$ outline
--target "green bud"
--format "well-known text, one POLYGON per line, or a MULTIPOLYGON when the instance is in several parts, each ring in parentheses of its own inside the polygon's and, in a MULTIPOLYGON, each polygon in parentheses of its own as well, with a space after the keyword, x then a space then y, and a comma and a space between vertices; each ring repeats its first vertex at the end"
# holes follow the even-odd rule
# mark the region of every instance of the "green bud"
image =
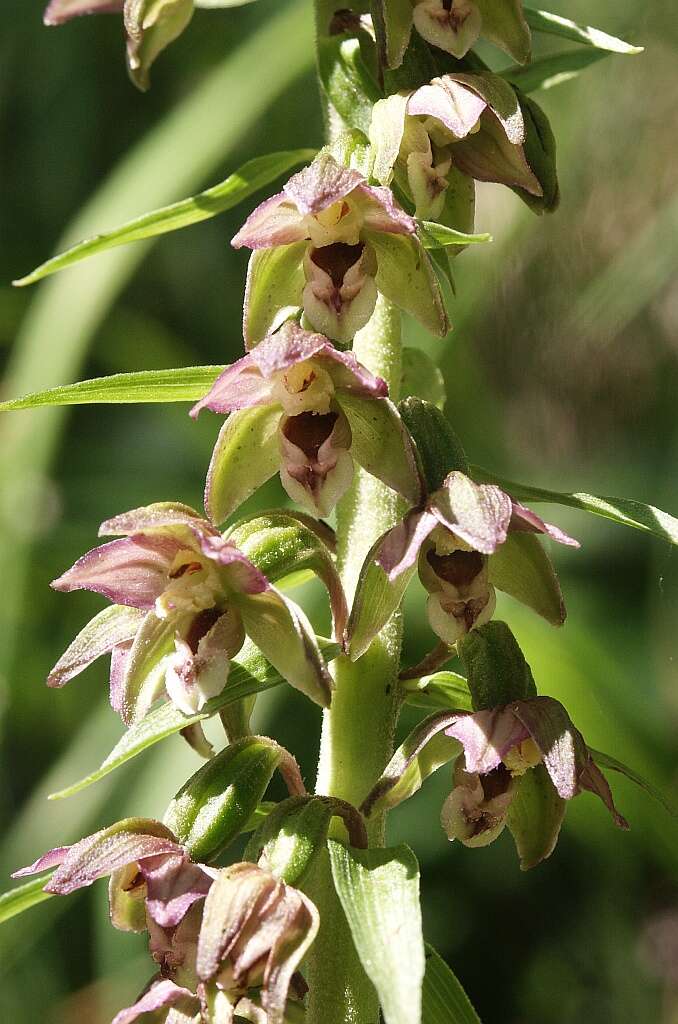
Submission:
POLYGON ((469 468, 466 456, 459 439, 444 415, 435 405, 411 396, 399 403, 399 412, 415 443, 423 474, 429 493, 436 491, 449 473, 455 470, 468 474, 469 468))
POLYGON ((547 116, 538 104, 531 98, 516 90, 525 125, 525 141, 523 145, 524 154, 531 169, 541 186, 544 196, 535 196, 522 189, 515 189, 516 193, 535 213, 553 212, 559 205, 560 195, 556 165, 556 141, 547 116))
POLYGON ((489 709, 536 696, 537 692, 532 673, 516 640, 509 628, 504 622, 494 620, 469 632, 458 644, 458 653, 466 671, 468 684, 472 697, 474 711, 489 709))
POLYGON ((227 747, 198 770, 179 791, 167 810, 163 821, 196 861, 212 861, 244 829, 260 802, 275 770, 281 762, 283 751, 271 741, 258 737, 247 737, 227 747))

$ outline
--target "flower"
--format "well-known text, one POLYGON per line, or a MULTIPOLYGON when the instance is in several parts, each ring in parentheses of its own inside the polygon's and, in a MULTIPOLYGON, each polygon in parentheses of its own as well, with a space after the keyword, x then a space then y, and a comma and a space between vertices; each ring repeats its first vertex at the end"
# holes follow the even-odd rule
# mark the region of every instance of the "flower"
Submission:
POLYGON ((115 605, 94 617, 64 654, 48 676, 48 685, 60 687, 102 654, 111 652, 111 703, 127 723, 139 720, 163 690, 184 714, 193 715, 226 686, 230 664, 248 635, 285 679, 324 707, 330 703, 331 683, 312 630, 301 609, 282 595, 239 549, 194 510, 182 504, 166 502, 137 509, 103 523, 100 532, 120 538, 89 551, 51 585, 60 592, 87 589, 108 597, 115 605))
POLYGON ((488 72, 474 74, 460 73, 446 74, 409 93, 395 93, 374 105, 370 135, 375 152, 374 175, 383 184, 389 184, 395 169, 397 178, 405 183, 414 201, 418 218, 435 220, 441 218, 452 227, 465 231, 473 229, 474 180, 502 183, 534 197, 544 197, 542 185, 529 164, 525 153, 526 125, 515 91, 503 78, 488 72))
POLYGON ((255 250, 249 266, 244 313, 244 333, 249 348, 288 315, 289 307, 302 306, 310 324, 334 340, 347 344, 371 317, 379 291, 396 304, 419 318, 427 329, 443 337, 447 333, 448 324, 434 272, 416 233, 416 222, 397 205, 389 188, 369 186, 360 172, 342 166, 324 149, 309 166, 293 176, 279 193, 257 207, 233 239, 231 245, 255 250), (264 252, 275 250, 273 261, 264 252))
POLYGON ((290 321, 223 372, 207 395, 190 410, 195 418, 204 407, 219 413, 231 413, 216 443, 208 473, 205 502, 210 519, 220 523, 265 480, 279 470, 282 484, 291 498, 317 515, 327 515, 352 483, 355 462, 413 501, 418 499, 419 484, 409 438, 393 405, 388 401, 386 382, 368 372, 351 353, 338 352, 323 335, 309 333, 290 321), (241 437, 247 424, 248 458, 243 461, 241 437))
POLYGON ((150 83, 149 74, 150 68, 158 55, 185 30, 192 17, 194 9, 194 0, 51 0, 45 11, 44 23, 49 26, 58 26, 76 16, 101 13, 123 13, 127 41, 127 60, 129 72, 133 82, 142 90, 148 89, 150 83))
POLYGON ((201 991, 204 1006, 210 1009, 216 1003, 237 1005, 239 999, 247 995, 249 989, 258 988, 260 1001, 269 1024, 282 1024, 284 1010, 294 973, 316 936, 319 924, 317 908, 303 893, 280 881, 267 871, 249 863, 238 863, 219 871, 205 903, 197 951, 197 972, 202 982, 201 991))
POLYGON ((470 630, 488 621, 494 612, 495 592, 491 581, 493 556, 512 533, 543 533, 562 544, 578 547, 578 542, 516 501, 495 485, 477 484, 462 472, 452 471, 445 479, 440 489, 431 494, 423 507, 411 510, 402 521, 384 535, 378 545, 373 557, 393 582, 417 564, 420 580, 429 593, 427 609, 430 626, 439 638, 449 644, 455 643, 470 630))

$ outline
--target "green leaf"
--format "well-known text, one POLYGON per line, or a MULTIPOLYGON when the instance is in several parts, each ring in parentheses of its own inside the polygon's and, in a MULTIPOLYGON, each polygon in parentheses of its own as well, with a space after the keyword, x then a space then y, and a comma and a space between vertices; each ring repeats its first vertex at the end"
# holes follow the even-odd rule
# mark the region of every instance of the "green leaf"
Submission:
POLYGON ((319 38, 317 51, 319 76, 324 91, 331 105, 349 128, 357 128, 368 134, 373 106, 380 98, 378 87, 370 75, 362 59, 358 39, 339 36, 323 36, 319 38))
POLYGON ((569 493, 548 490, 506 480, 480 467, 472 466, 471 471, 474 478, 478 481, 496 483, 518 501, 552 503, 575 508, 654 535, 672 544, 678 544, 678 519, 671 515, 653 506, 630 499, 596 495, 580 492, 569 493))
POLYGON ((386 1024, 421 1024, 421 991, 424 972, 424 950, 419 899, 419 870, 416 858, 407 846, 362 851, 348 848, 331 839, 328 844, 334 884, 348 923, 359 958, 379 997, 386 1024))
POLYGON ((196 366, 162 370, 152 370, 116 374, 52 388, 0 403, 0 412, 34 408, 94 404, 156 403, 168 402, 195 401, 204 397, 225 366, 196 366))
POLYGON ((593 27, 581 25, 569 19, 547 11, 524 7, 525 19, 532 30, 557 36, 608 52, 629 55, 634 55, 643 52, 643 47, 635 46, 593 27))
POLYGON ((530 668, 515 638, 506 623, 497 620, 493 620, 467 634, 458 644, 458 652, 467 674, 468 686, 473 698, 473 706, 475 711, 507 704, 513 701, 525 700, 536 695, 536 688, 530 668))
POLYGON ((586 68, 609 55, 607 51, 592 49, 578 49, 554 54, 537 60, 525 66, 515 65, 503 70, 499 74, 527 94, 540 89, 548 89, 577 77, 586 68))
POLYGON ((405 682, 404 687, 407 703, 413 706, 428 709, 455 709, 473 711, 473 704, 467 681, 463 676, 449 670, 445 670, 424 676, 417 680, 409 680, 405 682))
POLYGON ((450 246, 463 246, 494 241, 490 233, 471 234, 465 233, 432 221, 420 221, 419 225, 423 247, 429 250, 444 248, 450 246))
POLYGON ((566 613, 560 585, 552 564, 537 536, 526 532, 512 532, 489 558, 488 564, 489 582, 535 611, 553 625, 560 626, 565 622, 566 613))
POLYGON ((30 881, 0 895, 0 924, 50 898, 55 894, 43 892, 43 888, 50 880, 54 872, 50 873, 30 881))
POLYGON ((422 993, 422 1024, 480 1024, 480 1020, 472 1006, 463 988, 453 972, 432 946, 426 943, 425 952, 426 962, 422 993))
POLYGON ((520 860, 521 870, 526 871, 536 866, 551 855, 556 844, 565 813, 567 802, 559 796, 542 763, 524 773, 519 782, 507 814, 507 826, 513 837, 520 860))
POLYGON ((257 737, 247 736, 228 746, 199 769, 178 792, 166 811, 163 821, 196 861, 208 862, 216 858, 245 827, 257 809, 281 757, 281 750, 275 745, 257 737))
POLYGON ((385 625, 399 606, 408 584, 416 572, 416 566, 402 572, 395 581, 390 582, 385 571, 374 561, 374 554, 383 539, 383 535, 375 543, 366 556, 361 568, 347 628, 348 656, 354 661, 365 653, 376 636, 385 625))
POLYGON ((612 756, 596 750, 589 748, 590 753, 599 767, 614 771, 623 775, 642 789, 658 803, 662 806, 671 817, 678 820, 678 809, 674 803, 668 799, 660 789, 634 770, 612 756))
POLYGON ((401 383, 399 392, 402 399, 413 396, 424 400, 442 410, 446 401, 446 391, 444 378, 440 369, 431 357, 422 350, 409 347, 404 347, 402 351, 402 366, 401 383))
POLYGON ((315 149, 301 149, 270 154, 250 160, 222 182, 194 196, 153 211, 127 222, 119 227, 80 242, 71 248, 42 264, 28 275, 13 282, 17 286, 28 285, 89 257, 118 246, 158 236, 211 218, 230 209, 295 166, 312 160, 316 153, 315 149))
MULTIPOLYGON (((274 688, 283 682, 282 676, 273 669, 251 642, 247 641, 232 663, 227 686, 220 695, 210 700, 201 711, 191 716, 186 716, 170 702, 164 703, 151 710, 144 719, 129 729, 97 770, 70 786, 50 795, 49 799, 61 799, 71 796, 98 781, 148 748, 192 724, 208 719, 226 707, 248 696, 274 688)), ((340 651, 339 645, 319 637, 319 645, 326 659, 331 661, 340 651)))

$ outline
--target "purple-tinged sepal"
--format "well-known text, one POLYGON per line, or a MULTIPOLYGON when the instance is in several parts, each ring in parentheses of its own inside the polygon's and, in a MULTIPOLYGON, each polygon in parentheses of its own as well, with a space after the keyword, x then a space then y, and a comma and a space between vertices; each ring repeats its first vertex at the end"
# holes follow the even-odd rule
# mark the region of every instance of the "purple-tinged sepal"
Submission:
POLYGON ((51 0, 44 13, 43 20, 46 26, 58 26, 75 17, 103 13, 122 13, 124 5, 124 0, 51 0))
POLYGON ((150 86, 150 68, 159 54, 185 30, 193 16, 194 8, 194 0, 125 0, 124 9, 124 20, 127 37, 127 59, 130 76, 135 85, 144 92, 150 86))
POLYGON ((120 1011, 110 1024, 133 1024, 141 1018, 169 1024, 195 1024, 199 1021, 200 1003, 196 995, 189 989, 179 985, 167 978, 159 978, 153 982, 134 1004, 120 1011), (150 1019, 147 1014, 153 1015, 150 1019))

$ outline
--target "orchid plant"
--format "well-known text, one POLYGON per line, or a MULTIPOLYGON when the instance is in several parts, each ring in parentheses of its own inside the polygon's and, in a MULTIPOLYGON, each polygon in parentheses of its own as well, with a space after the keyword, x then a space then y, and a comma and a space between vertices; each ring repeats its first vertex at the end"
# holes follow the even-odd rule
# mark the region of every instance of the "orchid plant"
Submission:
MULTIPOLYGON (((320 150, 268 155, 245 165, 228 180, 229 206, 303 163, 281 188, 252 211, 231 243, 251 250, 244 296, 244 355, 229 367, 166 371, 177 395, 224 418, 207 471, 204 515, 174 499, 109 518, 99 532, 114 539, 87 552, 52 584, 60 593, 87 588, 110 601, 83 629, 47 676, 48 686, 62 687, 102 655, 111 655, 110 702, 128 730, 99 770, 58 796, 79 790, 177 732, 206 760, 171 801, 161 821, 131 817, 43 855, 15 876, 39 875, 4 897, 2 917, 109 877, 110 922, 122 931, 149 932, 149 983, 113 1023, 226 1024, 241 1018, 259 1024, 378 1024, 463 1024, 479 1020, 450 968, 423 943, 416 856, 407 846, 385 847, 385 816, 443 768, 451 788, 439 815, 446 836, 473 850, 511 832, 522 868, 533 868, 553 853, 568 802, 585 791, 598 797, 620 829, 626 829, 604 771, 619 771, 646 785, 613 756, 589 748, 561 702, 541 693, 510 626, 496 618, 496 590, 503 591, 558 628, 566 622, 563 594, 546 548, 551 541, 577 548, 579 542, 523 504, 545 501, 577 508, 678 541, 678 520, 635 501, 551 492, 499 480, 470 462, 434 395, 435 361, 418 359, 417 389, 410 386, 401 338, 402 315, 411 316, 441 344, 454 320, 453 263, 465 247, 490 240, 474 231, 476 181, 507 186, 537 214, 556 210, 559 198, 553 131, 531 92, 557 74, 575 74, 584 66, 573 49, 530 63, 532 32, 553 34, 605 53, 639 52, 619 39, 510 0, 361 0, 350 9, 316 0, 317 62, 327 135, 320 150), (323 709, 317 779, 309 793, 293 753, 250 728, 257 693, 287 683, 323 709), (415 666, 402 663, 403 595, 417 575, 431 633, 431 651, 415 666), (311 572, 324 584, 332 614, 333 637, 320 637, 287 591, 311 572), (242 518, 241 504, 277 473, 289 500, 287 507, 242 518), (396 749, 397 718, 405 702, 430 711, 396 749), (223 748, 215 752, 202 724, 218 715, 224 728, 223 748), (290 794, 278 803, 264 799, 276 770, 290 794), (231 853, 235 840, 250 834, 240 860, 231 853)), ((145 90, 155 58, 189 26, 195 8, 233 6, 231 0, 50 0, 44 22, 56 26, 82 14, 122 14, 131 80, 145 90)), ((74 246, 17 283, 28 284, 105 248, 206 218, 198 196, 175 223, 173 206, 74 246)), ((129 400, 120 375, 6 403, 5 409, 60 402, 129 400)), ((151 371, 144 376, 147 399, 160 387, 151 371)))

